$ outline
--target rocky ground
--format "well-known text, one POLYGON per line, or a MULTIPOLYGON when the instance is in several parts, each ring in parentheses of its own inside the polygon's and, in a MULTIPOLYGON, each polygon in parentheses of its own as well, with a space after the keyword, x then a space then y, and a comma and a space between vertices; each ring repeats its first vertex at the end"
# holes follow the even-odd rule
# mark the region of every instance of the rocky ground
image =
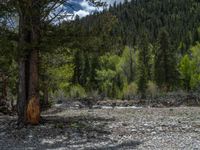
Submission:
POLYGON ((131 149, 146 150, 154 150, 158 149, 165 150, 172 150, 181 149, 189 150, 193 149, 196 150, 200 149, 200 107, 194 107, 164 108, 140 108, 130 107, 126 108, 122 107, 104 107, 100 109, 88 109, 84 108, 80 109, 60 107, 62 105, 57 105, 42 114, 42 120, 40 126, 30 126, 20 129, 16 129, 14 124, 17 117, 6 116, 4 115, 0 116, 0 150, 40 150, 47 149, 51 150, 55 149, 62 150, 106 150, 127 150, 131 149))

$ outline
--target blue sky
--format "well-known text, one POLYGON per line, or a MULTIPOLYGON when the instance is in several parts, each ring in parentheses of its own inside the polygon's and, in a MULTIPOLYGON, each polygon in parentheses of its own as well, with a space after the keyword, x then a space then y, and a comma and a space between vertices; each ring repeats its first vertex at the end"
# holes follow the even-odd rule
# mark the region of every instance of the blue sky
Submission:
MULTIPOLYGON (((98 11, 102 11, 104 9, 101 7, 96 7, 91 3, 86 0, 68 0, 66 4, 60 6, 56 9, 51 12, 48 17, 49 17, 49 20, 54 17, 57 12, 61 12, 59 17, 55 19, 54 20, 53 24, 58 24, 65 20, 65 21, 69 21, 74 20, 77 15, 81 18, 91 14, 94 12, 98 11), (62 11, 65 10, 66 10, 67 8, 67 11, 62 11)), ((108 6, 112 5, 116 1, 117 4, 124 1, 125 0, 101 0, 102 2, 106 2, 108 6)))
MULTIPOLYGON (((102 11, 103 8, 97 8, 95 7, 90 3, 85 0, 70 0, 70 5, 69 10, 71 14, 73 12, 74 14, 79 16, 82 17, 86 16, 92 13, 93 12, 98 11, 102 11)), ((100 0, 106 2, 107 2, 108 5, 111 5, 116 1, 116 3, 119 3, 124 1, 125 0, 100 0)))

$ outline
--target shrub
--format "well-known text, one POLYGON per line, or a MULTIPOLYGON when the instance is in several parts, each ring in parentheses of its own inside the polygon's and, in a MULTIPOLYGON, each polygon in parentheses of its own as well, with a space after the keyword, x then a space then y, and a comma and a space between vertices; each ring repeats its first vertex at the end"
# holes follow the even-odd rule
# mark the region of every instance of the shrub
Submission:
POLYGON ((193 74, 191 78, 190 85, 192 90, 197 91, 200 87, 200 74, 194 73, 196 74, 193 74))
POLYGON ((158 93, 158 88, 156 84, 154 82, 150 81, 149 81, 147 85, 147 94, 152 97, 155 97, 158 93))
MULTIPOLYGON (((58 90, 58 91, 53 92, 55 93, 51 92, 53 93, 49 93, 49 101, 51 104, 52 105, 54 103, 61 103, 65 101, 66 100, 66 96, 64 91, 62 90, 58 90)), ((43 102, 41 103, 44 103, 44 99, 43 102)))
POLYGON ((93 98, 94 99, 98 99, 99 97, 99 92, 96 90, 92 90, 88 92, 87 95, 89 97, 93 98))
POLYGON ((82 98, 86 97, 86 91, 85 90, 81 85, 77 84, 78 85, 74 85, 70 87, 69 96, 71 98, 82 98))
POLYGON ((125 86, 123 90, 123 97, 126 99, 130 99, 137 95, 138 89, 138 87, 136 83, 132 82, 131 84, 125 86))

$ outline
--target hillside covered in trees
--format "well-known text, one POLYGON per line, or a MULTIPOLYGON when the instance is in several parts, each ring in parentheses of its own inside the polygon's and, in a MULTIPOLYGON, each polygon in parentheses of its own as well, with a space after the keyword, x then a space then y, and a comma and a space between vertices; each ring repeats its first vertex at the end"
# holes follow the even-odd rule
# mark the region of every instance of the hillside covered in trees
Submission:
POLYGON ((200 9, 199 2, 194 0, 190 1, 188 0, 174 1, 164 0, 165 1, 153 0, 149 1, 143 0, 139 0, 130 2, 126 1, 122 4, 110 6, 109 10, 106 10, 100 13, 96 13, 83 19, 76 18, 76 20, 70 23, 64 23, 59 27, 62 33, 73 36, 63 36, 65 42, 66 37, 70 37, 68 47, 72 45, 73 53, 73 59, 74 73, 71 80, 73 84, 83 87, 87 91, 94 90, 104 94, 109 97, 121 98, 125 98, 136 95, 140 92, 145 98, 145 94, 155 94, 163 91, 165 92, 181 90, 187 91, 199 89, 199 61, 200 19, 200 9), (72 29, 70 32, 66 29, 72 29))
MULTIPOLYGON (((146 99, 158 97, 171 92, 183 91, 184 92, 199 92, 200 84, 200 3, 196 0, 133 0, 118 4, 115 3, 106 9, 100 12, 96 11, 92 14, 82 18, 77 15, 73 20, 67 20, 63 19, 64 16, 59 13, 64 11, 64 9, 58 10, 60 2, 23 3, 11 1, 1 2, 0 9, 0 79, 1 101, 5 100, 9 101, 14 109, 17 101, 17 107, 20 111, 18 115, 21 116, 26 112, 26 108, 31 100, 42 106, 49 106, 57 100, 64 99, 71 99, 91 97, 95 99, 146 99), (29 12, 29 5, 33 10, 29 12)), ((100 7, 106 4, 95 1, 90 1, 96 7, 100 7)), ((23 122, 23 116, 19 122, 23 122)), ((63 2, 63 7, 67 4, 63 2)))

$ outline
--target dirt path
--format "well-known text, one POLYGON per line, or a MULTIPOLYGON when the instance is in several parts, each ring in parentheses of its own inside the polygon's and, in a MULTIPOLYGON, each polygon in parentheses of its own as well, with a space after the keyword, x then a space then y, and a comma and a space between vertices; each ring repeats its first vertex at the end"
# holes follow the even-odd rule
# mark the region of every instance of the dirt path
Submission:
POLYGON ((55 108, 48 111, 43 114, 43 120, 40 126, 31 126, 18 130, 13 128, 12 123, 17 118, 6 116, 0 116, 0 150, 34 150, 40 150, 47 149, 51 150, 55 149, 62 150, 74 150, 81 149, 88 150, 92 149, 101 150, 120 150, 133 149, 146 150, 150 149, 154 150, 157 149, 170 150, 181 149, 189 150, 193 149, 197 150, 200 149, 200 108, 185 108, 161 108, 121 109, 99 109, 93 110, 83 109, 79 110, 69 109, 61 109, 55 108), (10 121, 12 125, 9 125, 10 121))

